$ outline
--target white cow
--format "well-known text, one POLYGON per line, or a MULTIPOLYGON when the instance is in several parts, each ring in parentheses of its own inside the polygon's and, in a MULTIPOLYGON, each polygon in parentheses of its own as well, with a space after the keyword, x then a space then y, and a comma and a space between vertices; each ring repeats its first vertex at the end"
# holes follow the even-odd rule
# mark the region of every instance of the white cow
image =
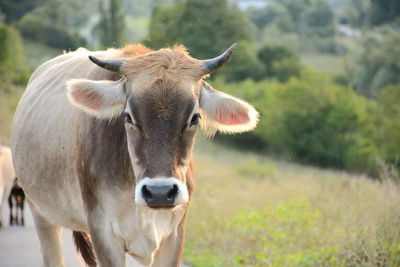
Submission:
POLYGON ((243 132, 253 129, 257 122, 258 114, 253 107, 243 101, 216 90, 206 83, 203 78, 223 65, 235 49, 235 44, 217 58, 206 60, 198 60, 190 57, 182 46, 154 51, 139 45, 130 45, 122 49, 92 52, 82 49, 60 56, 45 63, 33 74, 16 111, 13 128, 12 145, 16 173, 30 203, 46 266, 63 266, 60 237, 62 226, 73 230, 76 243, 88 265, 113 266, 125 266, 125 252, 144 265, 161 266, 176 266, 180 264, 184 237, 185 219, 193 187, 193 158, 192 153, 195 136, 199 125, 206 134, 212 135, 217 131, 229 133, 243 132))

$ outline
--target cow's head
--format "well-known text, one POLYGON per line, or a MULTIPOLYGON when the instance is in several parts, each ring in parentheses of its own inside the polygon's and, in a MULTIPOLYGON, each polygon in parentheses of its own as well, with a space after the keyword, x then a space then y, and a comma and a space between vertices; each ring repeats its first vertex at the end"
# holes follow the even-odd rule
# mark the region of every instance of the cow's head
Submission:
POLYGON ((105 69, 120 73, 122 78, 116 81, 73 80, 68 82, 69 98, 73 104, 101 119, 119 119, 125 125, 128 149, 136 180, 135 199, 136 204, 149 206, 153 208, 172 207, 188 202, 189 198, 190 184, 187 180, 187 175, 191 168, 192 153, 195 135, 199 126, 208 135, 213 135, 217 131, 228 133, 236 133, 248 131, 254 128, 258 119, 258 114, 252 106, 243 101, 216 90, 203 81, 203 77, 221 67, 229 58, 236 47, 236 43, 220 56, 210 60, 198 60, 189 56, 183 47, 150 51, 135 57, 125 51, 119 59, 104 59, 89 57, 92 62, 105 69))

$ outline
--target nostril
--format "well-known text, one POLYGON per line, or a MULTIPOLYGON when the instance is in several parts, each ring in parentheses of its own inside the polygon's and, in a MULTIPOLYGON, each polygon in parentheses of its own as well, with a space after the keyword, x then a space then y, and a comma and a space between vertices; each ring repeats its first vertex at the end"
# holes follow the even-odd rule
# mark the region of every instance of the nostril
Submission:
POLYGON ((175 184, 172 189, 168 192, 167 199, 167 200, 171 200, 170 201, 175 199, 177 195, 178 191, 178 186, 175 184))
POLYGON ((152 193, 147 189, 146 185, 145 184, 142 188, 142 192, 143 196, 146 200, 151 200, 153 197, 152 193))

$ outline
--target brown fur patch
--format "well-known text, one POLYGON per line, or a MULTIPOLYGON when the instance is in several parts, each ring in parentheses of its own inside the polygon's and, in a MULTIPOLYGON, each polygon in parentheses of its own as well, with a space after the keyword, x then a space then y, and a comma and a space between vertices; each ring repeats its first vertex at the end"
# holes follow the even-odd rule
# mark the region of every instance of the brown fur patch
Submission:
POLYGON ((190 81, 194 82, 200 79, 203 74, 201 66, 201 61, 190 57, 183 46, 176 46, 170 49, 163 49, 156 51, 146 53, 126 62, 123 67, 122 72, 126 77, 135 77, 141 84, 145 84, 148 86, 159 80, 178 82, 186 82, 190 81))
POLYGON ((152 51, 152 50, 140 44, 128 44, 130 45, 126 45, 122 50, 123 56, 127 56, 134 57, 141 55, 146 54, 152 51))

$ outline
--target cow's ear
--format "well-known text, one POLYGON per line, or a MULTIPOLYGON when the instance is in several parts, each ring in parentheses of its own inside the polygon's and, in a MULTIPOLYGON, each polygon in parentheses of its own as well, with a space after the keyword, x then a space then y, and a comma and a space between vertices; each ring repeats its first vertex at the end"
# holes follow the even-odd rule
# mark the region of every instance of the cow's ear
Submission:
POLYGON ((108 118, 110 119, 122 113, 125 107, 126 98, 125 87, 126 79, 121 79, 117 81, 97 81, 82 79, 72 79, 67 82, 68 98, 73 104, 83 110, 100 118, 108 118))
POLYGON ((245 132, 254 129, 258 121, 258 112, 249 104, 239 99, 214 89, 206 82, 202 81, 200 93, 201 123, 201 127, 205 134, 209 136, 213 136, 218 131, 231 134, 245 132))

